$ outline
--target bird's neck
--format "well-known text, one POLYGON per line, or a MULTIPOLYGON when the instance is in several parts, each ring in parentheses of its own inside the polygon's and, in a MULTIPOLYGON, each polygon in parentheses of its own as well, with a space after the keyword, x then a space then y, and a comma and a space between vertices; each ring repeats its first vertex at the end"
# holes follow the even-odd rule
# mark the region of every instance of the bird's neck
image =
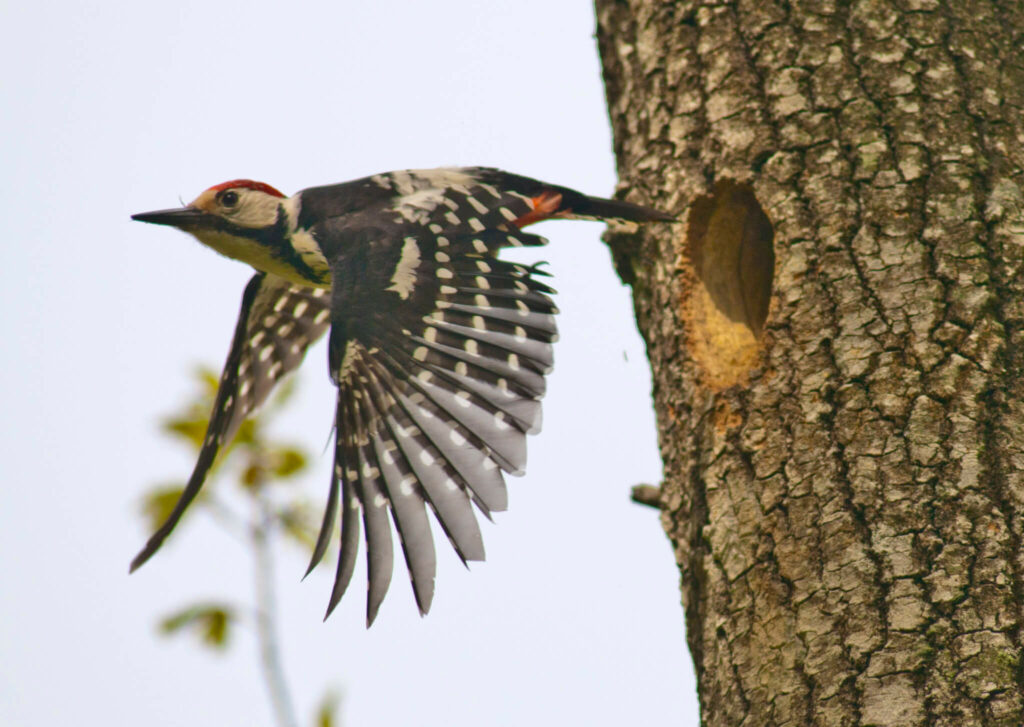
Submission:
POLYGON ((330 273, 327 261, 312 233, 297 226, 296 198, 288 198, 279 205, 276 222, 268 227, 254 229, 233 227, 202 231, 192 233, 205 245, 226 256, 246 263, 258 270, 281 277, 296 284, 313 287, 330 288, 330 273))

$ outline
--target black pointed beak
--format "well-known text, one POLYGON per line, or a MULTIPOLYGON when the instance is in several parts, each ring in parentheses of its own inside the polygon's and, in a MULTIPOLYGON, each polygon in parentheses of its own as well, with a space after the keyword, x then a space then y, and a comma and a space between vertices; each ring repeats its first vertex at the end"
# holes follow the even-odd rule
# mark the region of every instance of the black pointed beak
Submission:
POLYGON ((184 207, 171 209, 139 213, 132 215, 131 219, 137 221, 183 228, 193 227, 199 225, 207 215, 202 211, 193 207, 184 207))

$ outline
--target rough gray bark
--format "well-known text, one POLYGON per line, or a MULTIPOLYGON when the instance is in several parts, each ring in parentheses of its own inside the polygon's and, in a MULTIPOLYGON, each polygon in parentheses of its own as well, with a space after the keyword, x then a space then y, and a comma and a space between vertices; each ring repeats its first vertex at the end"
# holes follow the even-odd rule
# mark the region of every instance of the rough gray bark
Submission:
POLYGON ((597 0, 598 32, 620 176, 627 198, 680 214, 684 224, 608 234, 620 274, 633 288, 637 319, 650 353, 665 477, 659 498, 680 569, 689 643, 697 671, 705 725, 1024 725, 1024 557, 1024 340, 1024 4, 1018 2, 707 0, 597 0))

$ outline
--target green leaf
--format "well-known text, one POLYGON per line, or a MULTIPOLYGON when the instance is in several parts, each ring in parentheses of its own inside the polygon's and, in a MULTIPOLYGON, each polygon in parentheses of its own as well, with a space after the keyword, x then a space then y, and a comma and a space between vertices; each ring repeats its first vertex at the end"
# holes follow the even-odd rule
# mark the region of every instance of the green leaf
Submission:
POLYGON ((186 440, 197 450, 201 447, 207 426, 207 417, 182 416, 164 420, 161 424, 161 428, 166 432, 186 440))
POLYGON ((167 519, 184 490, 184 485, 177 483, 155 487, 144 493, 141 505, 141 510, 150 523, 151 529, 156 529, 167 519))
POLYGON ((257 462, 245 467, 240 476, 240 483, 248 490, 252 491, 258 489, 267 482, 268 474, 267 469, 257 462))
POLYGON ((311 505, 307 502, 298 501, 277 511, 277 518, 282 527, 283 533, 311 552, 315 545, 319 527, 311 505))
POLYGON ((275 476, 279 478, 285 478, 290 477, 304 470, 307 465, 307 458, 304 452, 294 447, 284 447, 273 453, 273 463, 272 471, 275 476))
POLYGON ((236 434, 234 440, 234 445, 257 445, 259 438, 259 432, 261 421, 257 419, 250 418, 243 421, 236 434))
POLYGON ((295 392, 297 378, 290 376, 279 383, 276 391, 270 403, 269 408, 273 410, 279 410, 292 398, 295 392))
POLYGON ((207 397, 213 400, 219 387, 220 381, 216 371, 206 366, 199 366, 196 370, 195 375, 197 379, 202 385, 207 397))
POLYGON ((337 719, 337 713, 340 702, 340 695, 334 690, 328 690, 322 699, 316 715, 316 727, 335 727, 341 723, 337 719))
POLYGON ((183 609, 163 618, 159 624, 159 631, 166 636, 174 635, 186 629, 194 631, 200 638, 203 644, 213 649, 222 650, 228 645, 230 631, 229 626, 237 619, 231 607, 220 604, 198 604, 183 609))

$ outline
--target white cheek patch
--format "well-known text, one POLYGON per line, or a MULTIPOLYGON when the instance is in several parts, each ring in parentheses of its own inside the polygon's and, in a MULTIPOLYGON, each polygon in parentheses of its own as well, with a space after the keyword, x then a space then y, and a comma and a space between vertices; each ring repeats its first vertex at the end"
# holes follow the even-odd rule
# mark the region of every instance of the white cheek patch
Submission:
POLYGON ((403 300, 408 299, 414 289, 416 278, 416 269, 421 262, 420 251, 415 238, 406 236, 403 246, 400 259, 391 280, 392 285, 385 289, 390 292, 394 292, 403 300))
POLYGON ((273 225, 277 221, 278 208, 281 202, 279 198, 257 191, 242 190, 238 208, 227 216, 232 222, 240 226, 257 229, 273 225))

